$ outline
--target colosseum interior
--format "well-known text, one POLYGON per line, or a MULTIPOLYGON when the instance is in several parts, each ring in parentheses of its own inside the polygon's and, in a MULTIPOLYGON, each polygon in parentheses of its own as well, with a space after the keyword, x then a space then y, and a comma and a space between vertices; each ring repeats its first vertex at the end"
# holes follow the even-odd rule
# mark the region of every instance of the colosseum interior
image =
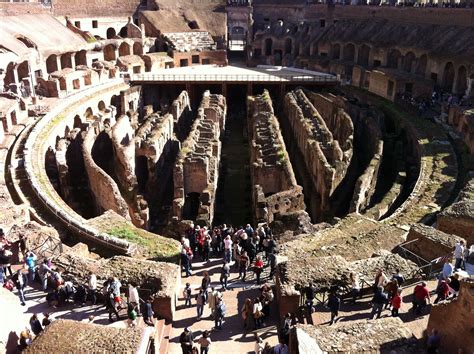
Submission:
POLYGON ((199 0, 0 0, 0 228, 4 231, 0 244, 1 320, 0 352, 60 353, 89 352, 190 353, 211 338, 210 353, 474 353, 474 0, 199 0), (193 308, 201 300, 202 276, 211 275, 203 314, 193 308), (228 284, 223 285, 223 264, 231 259, 228 284), (191 306, 184 305, 185 283, 191 287, 191 306), (137 286, 139 300, 131 294, 137 286), (251 259, 246 265, 244 250, 251 259))

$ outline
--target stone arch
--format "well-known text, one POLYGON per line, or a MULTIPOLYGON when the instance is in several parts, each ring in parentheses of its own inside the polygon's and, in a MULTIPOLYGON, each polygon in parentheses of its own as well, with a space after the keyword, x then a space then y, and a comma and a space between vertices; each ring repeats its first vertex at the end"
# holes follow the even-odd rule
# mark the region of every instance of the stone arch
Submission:
MULTIPOLYGON (((14 72, 16 64, 14 62, 10 62, 7 66, 6 68, 6 72, 4 80, 4 84, 7 89, 9 85, 15 83, 15 76, 14 72)), ((0 88, 1 90, 1 86, 0 88)))
POLYGON ((79 128, 82 129, 82 121, 79 115, 75 115, 74 119, 74 123, 73 127, 75 128, 79 128))
POLYGON ((407 72, 412 72, 413 68, 413 63, 415 62, 416 58, 414 53, 410 51, 403 57, 403 70, 407 72))
POLYGON ((443 73, 442 81, 441 85, 444 90, 451 92, 453 89, 454 79, 455 75, 455 71, 454 66, 452 62, 447 62, 445 65, 443 73))
POLYGON ((76 65, 85 65, 86 67, 87 63, 86 50, 82 50, 78 52, 77 52, 75 56, 75 59, 76 65))
POLYGON ((119 56, 126 56, 131 54, 130 49, 130 45, 128 43, 124 42, 122 42, 119 47, 119 56))
POLYGON ((292 40, 291 38, 287 38, 285 39, 284 54, 292 54, 293 50, 292 49, 292 40))
POLYGON ((28 61, 23 61, 23 62, 19 64, 17 68, 18 78, 19 80, 29 77, 30 74, 29 69, 28 61))
POLYGON ((92 120, 93 118, 93 111, 91 107, 88 107, 85 112, 84 115, 84 116, 86 119, 87 120, 92 120))
POLYGON ((104 50, 104 60, 109 61, 113 61, 117 59, 116 56, 116 49, 114 45, 113 44, 109 44, 105 46, 103 52, 104 50))
POLYGON ((55 54, 51 54, 46 60, 47 74, 48 72, 48 74, 59 70, 58 65, 57 57, 55 54))
POLYGON ((332 47, 332 59, 340 59, 341 53, 341 45, 339 43, 335 43, 332 47))
POLYGON ((270 38, 266 38, 264 42, 264 52, 266 56, 272 55, 273 40, 270 38))
POLYGON ((349 43, 345 45, 343 51, 343 58, 345 61, 349 61, 354 62, 355 58, 355 45, 351 43, 349 43))
POLYGON ((359 47, 358 55, 358 59, 357 63, 362 66, 367 67, 369 66, 370 49, 371 48, 367 45, 364 44, 359 47))
POLYGON ((416 69, 416 73, 420 75, 425 76, 427 64, 428 59, 426 54, 423 54, 418 60, 417 68, 416 69))
POLYGON ((127 26, 125 26, 121 28, 119 32, 119 36, 123 38, 127 38, 128 36, 128 31, 127 26))
POLYGON ((112 39, 116 37, 116 31, 113 27, 109 27, 106 32, 106 35, 107 39, 112 39))
POLYGON ((458 69, 457 75, 456 86, 456 93, 464 95, 467 89, 467 70, 465 66, 461 65, 458 69))
POLYGON ((143 55, 143 47, 141 43, 137 42, 136 41, 133 45, 133 54, 136 55, 143 55))
POLYGON ((399 60, 401 56, 401 52, 399 50, 395 49, 391 49, 387 54, 387 67, 397 69, 398 67, 399 60))
POLYGON ((98 105, 98 109, 100 112, 104 112, 106 110, 106 106, 104 102, 105 101, 100 100, 102 101, 99 101, 98 105))
POLYGON ((66 53, 62 54, 60 59, 61 65, 61 69, 70 68, 72 68, 72 53, 66 53))
POLYGON ((31 48, 37 49, 37 45, 30 39, 22 35, 18 35, 17 34, 16 39, 25 45, 26 47, 31 48))

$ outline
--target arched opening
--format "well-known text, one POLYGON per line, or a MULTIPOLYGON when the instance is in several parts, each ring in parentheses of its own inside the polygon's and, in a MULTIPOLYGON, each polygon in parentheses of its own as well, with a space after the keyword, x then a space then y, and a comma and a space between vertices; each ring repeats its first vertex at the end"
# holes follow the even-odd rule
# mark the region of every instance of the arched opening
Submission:
POLYGON ((5 88, 8 88, 9 85, 15 83, 15 77, 14 73, 15 67, 15 63, 11 62, 7 65, 4 81, 5 88))
POLYGON ((16 39, 21 42, 27 47, 30 48, 34 48, 36 49, 37 47, 35 43, 26 37, 22 36, 17 36, 16 39))
POLYGON ((18 65, 17 70, 18 75, 18 79, 21 80, 24 78, 28 78, 29 76, 29 66, 27 61, 25 61, 18 65))
POLYGON ((365 67, 368 67, 369 65, 370 47, 364 44, 359 48, 358 55, 358 64, 365 67))
POLYGON ((80 117, 78 116, 80 115, 76 115, 74 118, 74 123, 73 128, 78 128, 82 130, 82 121, 80 117))
POLYGON ((443 74, 442 87, 445 91, 451 92, 453 90, 453 86, 455 73, 454 66, 452 62, 447 62, 444 68, 443 74))
POLYGON ((264 52, 266 56, 272 55, 272 48, 273 42, 271 38, 266 38, 264 44, 264 52))
POLYGON ((91 107, 88 107, 85 112, 84 115, 84 116, 86 119, 87 120, 93 120, 93 112, 91 107))
POLYGON ((119 56, 125 56, 130 55, 130 45, 128 43, 124 42, 123 41, 119 47, 119 56))
POLYGON ((467 87, 467 70, 465 66, 461 65, 458 69, 458 73, 456 83, 456 93, 464 95, 466 93, 467 87))
POLYGON ((141 43, 137 42, 136 41, 133 45, 133 54, 136 55, 143 55, 143 47, 141 43))
POLYGON ((287 38, 285 41, 285 48, 284 53, 287 54, 292 54, 292 40, 291 38, 287 38))
POLYGON ((98 104, 98 109, 100 112, 104 112, 106 109, 105 103, 102 101, 101 100, 98 104))
POLYGON ((70 68, 72 68, 72 54, 70 53, 66 53, 62 55, 61 56, 60 60, 61 64, 61 69, 70 68))
POLYGON ((111 27, 107 29, 106 33, 107 39, 112 39, 116 37, 116 32, 114 28, 111 27))
POLYGON ((114 166, 114 159, 112 158, 113 154, 113 146, 112 141, 109 136, 105 131, 102 131, 97 137, 92 148, 92 157, 95 163, 111 177, 115 177, 114 166))
POLYGON ((425 76, 427 64, 427 56, 428 55, 424 54, 419 58, 417 67, 416 72, 419 75, 425 76))
POLYGON ((415 62, 415 54, 412 52, 408 52, 403 59, 403 70, 407 72, 412 72, 413 63, 415 62))
POLYGON ((50 181, 50 182, 58 193, 59 193, 60 190, 59 185, 59 176, 57 167, 56 158, 54 150, 50 147, 49 147, 45 155, 45 167, 46 173, 50 181))
POLYGON ((140 193, 145 193, 149 177, 148 164, 148 159, 144 156, 137 156, 135 162, 135 174, 137 177, 138 188, 140 193))
POLYGON ((354 62, 355 56, 355 48, 354 44, 350 43, 344 47, 343 54, 343 59, 346 61, 354 62))
POLYGON ((400 50, 393 49, 389 51, 387 55, 387 67, 397 69, 398 67, 399 60, 401 56, 400 50))
POLYGON ((87 66, 86 50, 82 50, 78 52, 77 52, 75 56, 75 59, 76 65, 82 65, 87 66))
POLYGON ((111 98, 110 105, 115 107, 116 109, 116 117, 118 117, 122 111, 121 106, 121 101, 120 96, 114 95, 111 98))
POLYGON ((116 51, 114 45, 110 44, 109 44, 104 47, 104 60, 109 61, 115 61, 116 59, 116 51))
POLYGON ((197 22, 193 20, 193 21, 188 22, 188 27, 193 30, 195 30, 199 29, 199 26, 197 22))
POLYGON ((128 37, 128 33, 127 26, 124 26, 124 28, 123 26, 119 32, 119 36, 123 38, 127 38, 128 37))
POLYGON ((58 65, 57 56, 54 54, 53 54, 49 56, 46 61, 47 72, 48 74, 53 72, 58 71, 58 65))
POLYGON ((332 59, 340 59, 340 56, 341 48, 340 44, 337 43, 332 46, 332 59))
POLYGON ((200 201, 200 193, 192 192, 193 193, 188 193, 185 198, 185 202, 183 208, 183 219, 190 220, 196 220, 199 211, 200 201))

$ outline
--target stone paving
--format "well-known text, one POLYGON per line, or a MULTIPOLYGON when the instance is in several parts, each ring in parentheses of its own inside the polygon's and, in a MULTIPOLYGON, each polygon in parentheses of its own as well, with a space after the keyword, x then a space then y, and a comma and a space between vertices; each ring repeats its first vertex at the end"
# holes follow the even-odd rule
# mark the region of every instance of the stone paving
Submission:
MULTIPOLYGON (((201 320, 197 320, 197 314, 194 297, 201 284, 203 272, 207 270, 212 279, 211 287, 221 288, 219 281, 222 258, 211 258, 209 262, 193 262, 193 276, 182 279, 182 284, 179 294, 179 300, 170 338, 169 354, 182 353, 179 341, 179 337, 185 327, 189 327, 193 332, 195 339, 200 338, 203 330, 212 330, 210 338, 212 342, 209 353, 253 353, 255 345, 254 331, 245 334, 243 330, 243 321, 240 315, 240 311, 246 298, 254 298, 260 294, 259 290, 252 272, 247 272, 246 283, 237 279, 238 273, 234 267, 231 268, 231 274, 228 284, 229 290, 223 292, 223 298, 227 311, 226 318, 221 330, 213 330, 214 321, 209 318, 210 312, 209 305, 205 305, 203 316, 201 320), (185 308, 182 294, 186 281, 190 283, 193 290, 192 307, 185 308)), ((272 346, 278 344, 277 331, 277 316, 276 301, 274 301, 270 317, 267 321, 265 326, 257 331, 264 341, 269 342, 272 346)), ((268 276, 267 272, 263 275, 268 276)))

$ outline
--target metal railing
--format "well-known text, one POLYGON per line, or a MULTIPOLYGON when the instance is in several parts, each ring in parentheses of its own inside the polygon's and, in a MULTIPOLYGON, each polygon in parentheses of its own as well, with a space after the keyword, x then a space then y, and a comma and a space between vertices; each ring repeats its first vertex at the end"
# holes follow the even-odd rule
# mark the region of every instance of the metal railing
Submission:
POLYGON ((247 75, 241 74, 237 75, 229 74, 151 74, 131 74, 127 75, 130 81, 165 82, 323 82, 332 83, 337 82, 337 78, 327 75, 311 75, 303 73, 287 74, 263 74, 247 75))

